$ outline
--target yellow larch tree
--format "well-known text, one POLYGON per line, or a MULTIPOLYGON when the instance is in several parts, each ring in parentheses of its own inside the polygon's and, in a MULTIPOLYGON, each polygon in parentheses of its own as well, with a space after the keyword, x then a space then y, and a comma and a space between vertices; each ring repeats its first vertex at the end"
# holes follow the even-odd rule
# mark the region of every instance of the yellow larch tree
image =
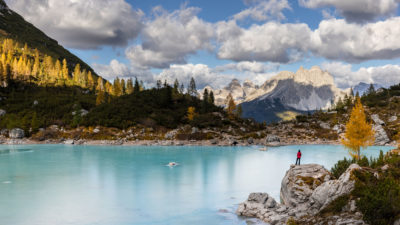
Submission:
POLYGON ((359 160, 361 156, 360 152, 361 148, 365 148, 374 144, 375 139, 374 136, 374 131, 372 128, 372 124, 366 121, 366 117, 363 106, 359 97, 357 97, 355 105, 352 110, 349 121, 347 122, 346 127, 345 137, 342 141, 342 144, 349 150, 349 154, 355 159, 359 160))
POLYGON ((188 107, 187 113, 187 117, 189 121, 192 121, 194 118, 196 114, 195 109, 196 111, 195 107, 188 107))

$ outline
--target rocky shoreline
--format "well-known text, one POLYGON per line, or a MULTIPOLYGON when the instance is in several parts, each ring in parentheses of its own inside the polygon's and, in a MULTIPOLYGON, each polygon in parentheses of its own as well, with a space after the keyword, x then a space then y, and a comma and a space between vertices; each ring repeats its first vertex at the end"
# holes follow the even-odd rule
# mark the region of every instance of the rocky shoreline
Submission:
POLYGON ((29 145, 52 144, 81 145, 86 145, 113 146, 117 145, 124 146, 257 146, 274 147, 292 145, 338 145, 341 143, 338 141, 330 141, 318 140, 310 142, 302 140, 293 141, 277 141, 269 142, 265 139, 249 139, 245 140, 229 139, 196 140, 125 140, 90 140, 80 139, 76 140, 68 139, 51 139, 40 141, 29 138, 16 139, 8 138, 0 138, 0 144, 5 145, 29 145))
POLYGON ((307 164, 298 166, 292 165, 283 178, 280 192, 281 204, 266 193, 251 193, 246 201, 240 204, 236 212, 238 216, 254 217, 273 225, 281 225, 285 224, 289 221, 301 222, 301 224, 357 224, 361 225, 366 223, 362 219, 362 215, 357 208, 354 200, 349 201, 347 205, 342 209, 340 215, 321 216, 321 212, 329 206, 334 201, 340 197, 350 194, 354 188, 355 182, 352 174, 354 170, 362 170, 362 168, 356 164, 352 164, 338 179, 334 179, 328 170, 322 166, 317 164, 307 164))

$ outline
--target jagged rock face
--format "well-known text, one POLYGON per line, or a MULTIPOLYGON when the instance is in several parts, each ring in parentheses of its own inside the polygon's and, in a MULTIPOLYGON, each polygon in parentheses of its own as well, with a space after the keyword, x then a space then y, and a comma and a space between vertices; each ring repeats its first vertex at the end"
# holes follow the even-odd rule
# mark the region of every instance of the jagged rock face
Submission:
MULTIPOLYGON (((281 192, 281 204, 275 203, 274 199, 266 193, 251 193, 246 201, 238 205, 236 213, 241 216, 256 217, 270 224, 285 224, 289 218, 293 218, 297 219, 304 218, 314 218, 321 210, 338 197, 344 195, 349 194, 354 188, 354 182, 351 177, 352 172, 357 169, 361 169, 358 165, 353 164, 342 174, 338 180, 332 180, 329 172, 323 166, 315 164, 305 164, 307 165, 296 166, 292 165, 286 174, 282 181, 281 192)), ((360 213, 354 213, 356 210, 356 206, 350 202, 349 212, 345 213, 346 217, 341 218, 341 224, 365 224, 361 219, 360 213)), ((322 218, 326 221, 339 221, 336 215, 331 218, 322 218)), ((321 224, 325 224, 323 221, 321 224)))

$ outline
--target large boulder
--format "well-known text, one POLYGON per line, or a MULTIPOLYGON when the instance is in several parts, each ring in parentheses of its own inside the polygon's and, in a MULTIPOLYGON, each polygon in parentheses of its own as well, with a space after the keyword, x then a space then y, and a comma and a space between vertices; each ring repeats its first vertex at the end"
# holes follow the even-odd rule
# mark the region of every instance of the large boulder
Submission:
POLYGON ((19 128, 16 128, 12 129, 9 133, 9 137, 13 139, 21 139, 25 137, 25 135, 24 130, 23 130, 19 128))
POLYGON ((390 142, 390 139, 388 137, 386 132, 382 126, 383 125, 376 124, 372 126, 375 132, 375 145, 379 145, 381 146, 386 144, 390 142))
POLYGON ((324 182, 330 180, 331 176, 330 172, 320 165, 316 164, 305 164, 303 165, 297 165, 299 166, 292 165, 285 175, 282 181, 280 195, 282 203, 289 207, 302 207, 302 205, 307 204, 310 196, 311 196, 314 190, 324 182))
POLYGON ((2 109, 0 109, 0 116, 2 116, 6 115, 6 111, 2 109))
POLYGON ((315 189, 312 194, 310 203, 312 204, 312 209, 317 212, 325 208, 330 203, 337 198, 343 195, 349 194, 354 188, 355 181, 351 177, 352 171, 362 169, 358 164, 352 164, 337 180, 330 180, 322 184, 315 189))

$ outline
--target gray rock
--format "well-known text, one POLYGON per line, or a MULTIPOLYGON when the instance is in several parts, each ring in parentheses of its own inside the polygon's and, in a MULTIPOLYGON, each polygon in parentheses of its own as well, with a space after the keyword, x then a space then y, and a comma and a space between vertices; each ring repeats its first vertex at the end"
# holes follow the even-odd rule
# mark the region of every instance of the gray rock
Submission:
POLYGON ((80 115, 82 116, 86 116, 89 112, 87 110, 83 109, 80 110, 80 115))
POLYGON ((396 116, 391 116, 388 121, 390 122, 394 122, 399 118, 396 116))
POLYGON ((321 128, 326 129, 330 129, 330 125, 329 124, 324 122, 320 122, 319 125, 321 128))
POLYGON ((33 105, 38 105, 40 103, 36 100, 34 100, 33 105))
POLYGON ((286 173, 282 181, 281 186, 280 196, 283 204, 290 207, 298 207, 303 204, 307 204, 310 197, 315 189, 325 181, 331 179, 330 172, 320 165, 316 164, 305 164, 297 166, 292 165, 290 169, 286 173))
POLYGON ((383 125, 384 127, 385 123, 385 122, 380 119, 379 116, 380 115, 374 114, 372 116, 371 114, 371 119, 373 120, 376 125, 383 125))
POLYGON ((387 135, 386 131, 383 129, 382 125, 378 124, 372 125, 375 132, 375 145, 379 145, 381 146, 386 144, 390 142, 390 140, 387 135))
POLYGON ((253 144, 254 143, 254 139, 251 137, 247 139, 247 143, 249 144, 253 144))
POLYGON ((64 141, 64 144, 69 145, 74 145, 74 140, 69 139, 69 140, 64 141))
POLYGON ((266 140, 267 145, 269 143, 276 142, 280 142, 280 138, 278 136, 274 135, 267 135, 266 140))
POLYGON ((197 127, 193 127, 191 133, 194 134, 199 132, 199 129, 197 127))
POLYGON ((99 128, 95 128, 93 131, 93 133, 97 134, 98 132, 99 134, 100 130, 99 128))
POLYGON ((394 223, 393 225, 400 225, 400 219, 397 219, 394 223))
POLYGON ((314 191, 311 196, 311 200, 313 203, 312 207, 315 213, 326 207, 330 203, 338 197, 343 195, 348 194, 354 189, 354 185, 355 181, 351 178, 351 174, 353 170, 361 169, 361 167, 356 164, 352 164, 339 178, 338 180, 330 180, 317 187, 314 191))
POLYGON ((178 131, 179 130, 172 130, 168 132, 167 132, 164 137, 167 139, 174 139, 178 131))
POLYGON ((2 109, 0 109, 0 116, 2 116, 6 115, 6 111, 2 109))
POLYGON ((0 134, 6 136, 4 135, 8 135, 9 132, 8 129, 1 129, 0 134))
POLYGON ((21 139, 25 137, 25 135, 24 130, 23 130, 19 128, 16 128, 12 129, 9 133, 9 137, 13 139, 21 139))

